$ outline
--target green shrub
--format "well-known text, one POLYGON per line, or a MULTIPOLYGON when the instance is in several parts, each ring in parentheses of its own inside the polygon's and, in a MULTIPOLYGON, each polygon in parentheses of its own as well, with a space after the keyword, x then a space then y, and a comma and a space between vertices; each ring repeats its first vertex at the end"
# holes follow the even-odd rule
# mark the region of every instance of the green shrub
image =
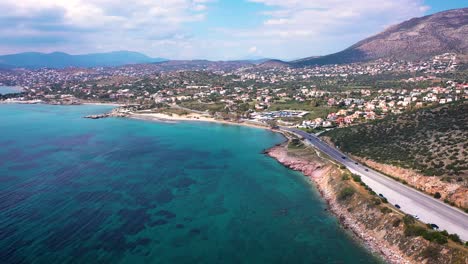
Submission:
POLYGON ((353 174, 352 177, 354 181, 360 183, 358 182, 362 182, 361 177, 359 175, 353 174))
POLYGON ((291 140, 290 145, 295 146, 297 147, 302 145, 302 143, 299 139, 295 138, 291 140))
POLYGON ((354 195, 355 191, 352 187, 347 187, 343 189, 342 189, 338 195, 338 200, 342 200, 341 201, 345 200, 349 198, 353 195, 354 195))
POLYGON ((427 231, 422 234, 423 238, 432 242, 435 242, 439 244, 445 244, 448 242, 447 237, 446 237, 440 233, 442 232, 432 231, 427 231))
POLYGON ((375 205, 380 205, 381 204, 381 200, 377 198, 373 198, 372 201, 374 204, 375 205))
POLYGON ((438 192, 437 191, 434 195, 434 198, 439 199, 441 198, 441 194, 438 192))
POLYGON ((405 227, 404 234, 407 236, 421 236, 427 232, 427 231, 424 227, 413 225, 406 225, 405 227))
POLYGON ((394 227, 398 227, 400 225, 401 221, 400 219, 395 219, 395 220, 392 225, 394 227))
POLYGON ((381 210, 381 212, 385 214, 390 213, 393 211, 387 207, 382 207, 381 210))
POLYGON ((413 216, 409 215, 406 215, 403 217, 403 221, 405 225, 410 225, 415 223, 415 220, 413 216))
POLYGON ((448 238, 457 243, 462 244, 462 242, 460 238, 457 234, 450 234, 449 233, 448 238))
POLYGON ((349 178, 348 174, 343 174, 342 176, 342 180, 345 180, 343 181, 348 180, 349 180, 349 178))

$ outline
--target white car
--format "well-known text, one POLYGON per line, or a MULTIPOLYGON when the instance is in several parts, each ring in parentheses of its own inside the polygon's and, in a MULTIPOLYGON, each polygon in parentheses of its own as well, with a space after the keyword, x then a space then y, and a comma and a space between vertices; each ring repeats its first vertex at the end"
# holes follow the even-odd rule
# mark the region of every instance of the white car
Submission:
POLYGON ((416 219, 418 219, 420 218, 416 215, 414 215, 412 216, 416 219))

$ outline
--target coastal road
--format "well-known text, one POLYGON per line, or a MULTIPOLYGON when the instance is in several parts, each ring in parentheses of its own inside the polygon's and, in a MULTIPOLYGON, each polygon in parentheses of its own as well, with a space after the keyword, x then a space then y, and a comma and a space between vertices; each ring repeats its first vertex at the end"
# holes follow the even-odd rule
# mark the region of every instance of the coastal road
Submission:
POLYGON ((422 222, 436 224, 442 230, 446 230, 450 233, 458 234, 462 240, 468 241, 468 214, 454 207, 448 205, 434 198, 419 191, 394 180, 351 159, 345 154, 324 142, 316 136, 294 128, 281 127, 281 130, 289 131, 301 136, 307 140, 318 149, 336 161, 344 165, 353 173, 361 176, 361 179, 378 194, 382 194, 391 204, 401 206, 400 210, 411 215, 417 215, 422 222))

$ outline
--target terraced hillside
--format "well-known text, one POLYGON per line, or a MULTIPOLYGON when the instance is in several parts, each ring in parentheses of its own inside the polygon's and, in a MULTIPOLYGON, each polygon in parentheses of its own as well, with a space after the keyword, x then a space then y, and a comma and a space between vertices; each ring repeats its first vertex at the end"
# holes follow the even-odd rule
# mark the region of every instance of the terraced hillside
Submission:
POLYGON ((322 135, 330 137, 333 142, 344 151, 360 157, 369 158, 378 162, 416 170, 427 176, 441 176, 445 181, 468 182, 468 102, 460 102, 455 104, 444 105, 428 109, 423 109, 396 116, 392 116, 366 124, 329 131, 322 135))

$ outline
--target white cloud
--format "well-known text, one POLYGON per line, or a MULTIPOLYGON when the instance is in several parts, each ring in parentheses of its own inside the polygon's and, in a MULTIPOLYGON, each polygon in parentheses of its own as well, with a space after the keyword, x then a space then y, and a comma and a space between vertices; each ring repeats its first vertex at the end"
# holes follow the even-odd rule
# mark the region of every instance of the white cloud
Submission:
MULTIPOLYGON (((37 43, 36 47, 42 47, 41 42, 47 42, 47 38, 43 38, 39 36, 51 36, 64 42, 70 42, 70 49, 78 49, 79 44, 84 52, 92 51, 96 47, 106 47, 110 50, 120 48, 124 42, 128 45, 125 49, 134 49, 148 51, 148 47, 152 45, 151 41, 155 39, 168 38, 168 39, 182 35, 190 35, 185 28, 186 24, 205 20, 208 7, 211 1, 207 0, 134 0, 130 1, 108 0, 0 0, 0 10, 10 10, 0 13, 0 34, 9 30, 8 39, 4 43, 0 42, 0 50, 5 50, 11 44, 32 44, 37 43), (36 38, 30 37, 37 34, 36 38)), ((56 49, 58 43, 54 45, 47 43, 51 49, 56 49)))
MULTIPOLYGON (((0 14, 0 52, 33 50, 50 51, 60 50, 77 53, 123 49, 141 51, 153 56, 162 56, 172 58, 239 58, 253 53, 271 57, 299 57, 324 54, 338 51, 365 37, 383 30, 387 26, 424 14, 428 8, 422 0, 335 0, 246 0, 265 6, 257 15, 263 19, 256 25, 243 26, 243 20, 252 21, 250 17, 244 17, 242 11, 233 11, 232 15, 240 21, 224 28, 194 28, 191 24, 208 19, 212 4, 222 9, 222 1, 210 0, 134 0, 130 1, 118 0, 0 0, 0 10, 9 10, 0 14)), ((216 26, 218 21, 209 21, 205 25, 216 26)), ((252 3, 243 3, 247 9, 252 3)))
POLYGON ((260 13, 264 18, 262 25, 248 30, 226 29, 229 35, 233 35, 239 38, 249 38, 257 42, 264 39, 265 46, 259 46, 264 52, 287 51, 289 57, 319 55, 338 51, 364 38, 381 31, 393 24, 401 22, 410 18, 424 15, 428 8, 422 0, 355 0, 351 2, 347 0, 248 0, 268 6, 268 10, 260 13), (274 43, 283 46, 273 47, 274 43))
POLYGON ((282 25, 290 23, 290 20, 285 18, 282 18, 278 19, 269 19, 264 22, 265 25, 282 25))
POLYGON ((252 2, 261 3, 274 9, 263 13, 267 17, 264 23, 263 31, 276 32, 278 37, 290 37, 292 34, 284 34, 285 31, 306 32, 310 32, 307 34, 294 34, 298 36, 306 36, 314 34, 327 34, 327 32, 340 33, 347 34, 350 28, 356 31, 360 31, 360 26, 365 32, 370 28, 376 30, 383 29, 383 26, 387 26, 409 18, 422 15, 427 11, 428 7, 424 5, 422 0, 353 0, 351 4, 348 0, 317 0, 313 1, 303 0, 249 0, 252 2))

